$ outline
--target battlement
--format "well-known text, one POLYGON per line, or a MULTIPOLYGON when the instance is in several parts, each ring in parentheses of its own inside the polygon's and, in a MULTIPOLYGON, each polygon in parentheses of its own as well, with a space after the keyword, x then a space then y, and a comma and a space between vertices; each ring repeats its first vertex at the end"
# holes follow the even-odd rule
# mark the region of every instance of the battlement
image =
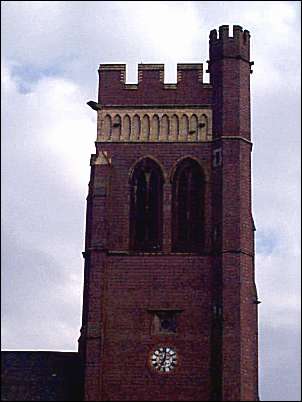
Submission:
POLYGON ((126 64, 99 64, 99 86, 98 105, 103 106, 135 106, 139 107, 177 105, 210 107, 213 103, 213 97, 214 85, 218 91, 221 85, 220 81, 231 73, 235 74, 230 83, 234 88, 241 83, 233 80, 238 76, 234 72, 241 68, 241 74, 251 73, 250 66, 254 63, 250 63, 250 32, 237 25, 233 25, 233 36, 230 36, 229 25, 221 25, 218 30, 214 29, 210 32, 210 39, 209 43, 210 53, 209 63, 207 72, 210 72, 210 84, 203 82, 203 63, 177 63, 177 83, 164 83, 165 64, 138 63, 138 83, 126 83, 126 64), (224 66, 222 73, 220 61, 224 59, 228 59, 228 67, 224 66))
POLYGON ((233 28, 233 36, 232 38, 229 34, 229 26, 227 25, 223 25, 219 27, 219 38, 218 38, 216 29, 211 30, 210 33, 210 41, 214 41, 219 40, 224 41, 230 39, 238 40, 239 41, 243 39, 243 42, 246 43, 249 41, 250 35, 248 30, 244 30, 244 32, 242 27, 238 25, 234 25, 233 28))
MULTIPOLYGON (((147 80, 150 85, 150 79, 153 83, 157 82, 164 83, 164 64, 146 64, 142 63, 138 65, 138 84, 126 84, 126 64, 100 64, 99 68, 99 72, 100 78, 105 80, 110 79, 117 79, 121 82, 133 89, 136 88, 139 83, 143 83, 147 80)), ((192 80, 203 83, 203 63, 177 63, 177 83, 181 81, 184 77, 187 80, 192 80)), ((175 85, 174 83, 172 84, 167 84, 169 89, 169 85, 175 85)))
POLYGON ((203 83, 203 63, 181 63, 177 64, 177 83, 164 83, 164 64, 146 64, 142 63, 138 65, 138 81, 135 85, 126 83, 126 64, 100 64, 99 69, 99 104, 112 104, 116 105, 121 104, 140 104, 144 103, 149 104, 171 104, 175 103, 190 104, 211 104, 211 85, 203 83))
POLYGON ((240 58, 244 60, 249 61, 250 57, 250 34, 248 30, 243 30, 242 26, 236 25, 233 26, 233 36, 230 36, 229 31, 229 25, 223 25, 219 27, 218 35, 216 29, 211 30, 209 38, 210 38, 210 62, 223 58, 228 57, 236 58, 240 58))

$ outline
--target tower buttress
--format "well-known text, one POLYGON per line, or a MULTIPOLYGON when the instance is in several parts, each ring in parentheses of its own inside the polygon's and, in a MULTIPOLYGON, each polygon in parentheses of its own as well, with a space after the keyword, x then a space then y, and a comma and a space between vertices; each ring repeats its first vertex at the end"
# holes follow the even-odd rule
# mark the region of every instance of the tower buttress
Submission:
POLYGON ((79 340, 79 351, 82 362, 84 381, 83 385, 84 391, 84 400, 97 400, 101 391, 102 385, 100 374, 102 357, 103 343, 102 329, 104 320, 102 308, 104 295, 104 272, 105 266, 104 261, 107 250, 108 213, 109 209, 107 197, 109 191, 111 170, 110 167, 111 160, 105 152, 99 151, 93 155, 92 154, 90 163, 91 167, 91 172, 87 199, 86 222, 85 251, 83 254, 85 260, 82 322, 81 333, 79 340))
POLYGON ((253 222, 251 204, 251 153, 252 147, 250 131, 250 65, 250 36, 247 30, 243 31, 240 26, 233 26, 233 37, 229 37, 229 27, 224 25, 219 28, 219 38, 215 29, 210 32, 210 58, 209 63, 210 81, 213 87, 212 97, 213 117, 213 153, 220 152, 220 164, 213 169, 213 184, 216 189, 216 199, 213 214, 215 226, 219 229, 219 246, 213 269, 215 286, 214 305, 220 307, 222 312, 220 325, 215 324, 213 331, 215 339, 212 340, 222 349, 215 355, 214 364, 220 380, 216 384, 216 395, 223 400, 258 400, 258 385, 257 380, 258 366, 257 345, 257 296, 254 278, 254 245, 253 222))

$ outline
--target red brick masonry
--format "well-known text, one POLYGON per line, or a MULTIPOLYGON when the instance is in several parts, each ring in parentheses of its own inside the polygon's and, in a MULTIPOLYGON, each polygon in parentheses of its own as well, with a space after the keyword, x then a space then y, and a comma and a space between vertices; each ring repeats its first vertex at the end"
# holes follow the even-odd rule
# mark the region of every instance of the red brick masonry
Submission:
POLYGON ((250 81, 249 33, 234 25, 233 36, 229 36, 228 27, 224 26, 210 33, 210 58, 209 62, 210 84, 202 84, 202 64, 178 65, 178 84, 164 84, 163 65, 139 65, 139 84, 125 84, 125 65, 100 65, 98 106, 102 108, 117 106, 125 108, 203 107, 213 109, 213 140, 205 142, 103 142, 96 143, 96 156, 92 156, 91 177, 87 202, 83 320, 80 342, 80 351, 85 367, 85 400, 114 400, 251 401, 258 400, 257 311, 257 296, 254 278, 254 232, 251 204, 250 81), (130 191, 129 178, 136 162, 143 157, 153 158, 161 167, 164 178, 163 223, 163 248, 158 254, 134 253, 129 246, 129 219, 130 191), (197 254, 176 254, 171 251, 172 210, 171 205, 172 190, 171 179, 177 164, 186 157, 195 159, 202 167, 205 179, 204 186, 203 245, 197 254), (161 345, 173 347, 179 358, 176 370, 163 376, 151 368, 148 359, 153 349, 161 345), (159 335, 152 332, 152 310, 176 309, 181 311, 178 317, 176 334, 159 335), (95 164, 96 157, 105 151, 109 164, 95 164), (220 152, 220 162, 214 163, 214 152, 220 152))

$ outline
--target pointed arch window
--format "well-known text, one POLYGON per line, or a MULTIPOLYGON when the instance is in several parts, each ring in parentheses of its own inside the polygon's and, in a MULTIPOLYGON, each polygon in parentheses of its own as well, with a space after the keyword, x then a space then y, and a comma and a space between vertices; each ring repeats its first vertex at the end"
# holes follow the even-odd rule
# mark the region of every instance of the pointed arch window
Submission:
POLYGON ((173 177, 172 188, 172 245, 173 251, 184 252, 196 252, 201 251, 203 236, 203 207, 204 185, 204 179, 202 170, 199 164, 195 161, 188 158, 181 162, 178 166, 173 177))
POLYGON ((163 176, 160 167, 151 158, 146 158, 137 163, 135 167, 132 175, 130 184, 131 192, 130 219, 130 229, 131 249, 139 251, 160 251, 162 243, 162 224, 163 176))

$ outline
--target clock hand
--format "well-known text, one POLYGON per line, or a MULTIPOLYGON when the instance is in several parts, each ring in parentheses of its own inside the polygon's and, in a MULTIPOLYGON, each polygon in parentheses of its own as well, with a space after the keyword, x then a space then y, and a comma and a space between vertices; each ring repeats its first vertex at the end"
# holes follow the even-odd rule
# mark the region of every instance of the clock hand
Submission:
POLYGON ((165 363, 166 359, 166 350, 165 348, 164 354, 164 358, 162 359, 160 364, 161 364, 162 367, 164 363, 165 363))

